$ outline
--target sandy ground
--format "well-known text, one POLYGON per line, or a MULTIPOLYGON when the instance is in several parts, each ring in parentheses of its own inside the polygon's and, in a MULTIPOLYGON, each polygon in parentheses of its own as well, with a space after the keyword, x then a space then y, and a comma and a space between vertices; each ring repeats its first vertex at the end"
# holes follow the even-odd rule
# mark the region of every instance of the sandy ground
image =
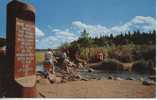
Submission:
POLYGON ((107 97, 111 98, 109 97, 115 98, 113 97, 120 98, 124 97, 141 98, 150 98, 155 97, 155 85, 145 86, 147 85, 141 85, 143 84, 139 81, 127 80, 99 80, 81 81, 77 81, 62 83, 58 83, 50 84, 46 81, 48 80, 43 79, 37 84, 38 94, 39 92, 39 97, 57 97, 61 98, 70 97, 107 97))

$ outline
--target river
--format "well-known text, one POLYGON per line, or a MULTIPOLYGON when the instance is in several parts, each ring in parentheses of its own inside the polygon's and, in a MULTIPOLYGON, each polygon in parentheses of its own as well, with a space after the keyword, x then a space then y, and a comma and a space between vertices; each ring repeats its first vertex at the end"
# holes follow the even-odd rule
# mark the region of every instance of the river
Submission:
MULTIPOLYGON (((134 80, 142 80, 140 79, 144 80, 148 80, 148 75, 146 74, 130 73, 127 71, 114 72, 110 73, 106 71, 102 70, 104 71, 100 70, 94 70, 90 72, 89 69, 82 68, 81 70, 80 68, 80 74, 81 78, 90 79, 106 80, 109 79, 107 78, 111 76, 114 77, 118 77, 122 79, 126 79, 131 78, 134 80)), ((36 71, 44 71, 44 69, 42 65, 37 65, 36 71)), ((57 72, 60 68, 59 67, 55 67, 55 68, 57 72)))

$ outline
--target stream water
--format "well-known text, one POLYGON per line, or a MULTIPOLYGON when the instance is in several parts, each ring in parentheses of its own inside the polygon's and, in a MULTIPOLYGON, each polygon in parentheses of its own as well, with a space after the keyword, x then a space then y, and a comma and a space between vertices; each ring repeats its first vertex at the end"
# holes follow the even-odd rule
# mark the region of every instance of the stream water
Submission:
MULTIPOLYGON (((108 72, 103 70, 94 70, 90 72, 89 73, 89 69, 82 68, 84 69, 80 69, 80 74, 81 78, 90 79, 106 80, 109 79, 107 78, 111 76, 114 77, 118 77, 122 79, 126 79, 131 78, 135 80, 139 80, 142 79, 144 80, 148 80, 148 75, 146 74, 130 73, 128 71, 124 71, 111 73, 108 72)), ((44 69, 42 65, 41 65, 37 65, 36 71, 42 71, 43 73, 44 69)), ((56 67, 55 69, 57 72, 60 68, 58 67, 56 67)))

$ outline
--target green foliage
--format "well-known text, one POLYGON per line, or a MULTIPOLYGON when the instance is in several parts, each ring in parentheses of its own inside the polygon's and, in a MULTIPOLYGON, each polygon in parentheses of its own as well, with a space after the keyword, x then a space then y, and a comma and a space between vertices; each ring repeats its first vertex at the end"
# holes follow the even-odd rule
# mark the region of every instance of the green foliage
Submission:
POLYGON ((88 40, 90 38, 90 34, 84 29, 84 30, 81 35, 80 38, 88 40))
POLYGON ((80 54, 81 58, 86 60, 90 62, 91 60, 93 62, 95 59, 96 55, 98 51, 102 52, 103 54, 107 56, 107 49, 102 47, 92 47, 90 48, 81 48, 80 50, 80 54))
POLYGON ((125 33, 122 33, 118 35, 114 36, 111 33, 110 36, 102 36, 98 38, 99 37, 91 38, 89 33, 84 30, 81 35, 79 39, 78 40, 71 43, 71 44, 75 43, 73 44, 79 44, 81 48, 82 47, 105 47, 112 46, 117 45, 115 46, 122 45, 126 45, 130 44, 139 45, 155 45, 155 41, 156 41, 155 39, 156 35, 155 37, 156 32, 155 30, 152 32, 147 32, 149 33, 137 31, 125 33))
POLYGON ((91 38, 89 33, 85 30, 84 30, 81 35, 77 42, 79 43, 81 47, 89 47, 93 45, 93 39, 91 38))
POLYGON ((42 52, 36 51, 35 55, 36 59, 36 63, 39 64, 39 63, 43 63, 44 59, 44 52, 42 52))
POLYGON ((156 32, 155 30, 151 32, 143 32, 137 31, 125 33, 122 33, 118 35, 114 36, 111 34, 108 36, 103 36, 92 38, 91 38, 89 33, 85 30, 81 33, 81 35, 79 39, 74 41, 67 45, 66 44, 64 45, 63 46, 70 49, 70 55, 73 60, 75 52, 78 51, 80 52, 80 57, 88 61, 93 61, 98 51, 100 51, 109 58, 116 59, 122 62, 129 62, 138 60, 142 59, 147 60, 153 60, 151 61, 155 62, 155 54, 156 32))
POLYGON ((97 52, 102 52, 106 59, 107 58, 116 59, 122 62, 127 62, 125 63, 139 60, 153 60, 151 61, 155 62, 155 46, 153 45, 139 45, 129 44, 127 45, 122 45, 114 46, 116 45, 105 47, 96 47, 84 48, 80 48, 80 54, 81 58, 82 58, 90 62, 90 61, 93 62, 96 56, 97 52))
POLYGON ((123 46, 120 45, 118 46, 111 46, 108 50, 108 54, 109 58, 117 59, 118 60, 122 62, 131 62, 133 60, 132 51, 134 47, 134 45, 121 45, 123 46))

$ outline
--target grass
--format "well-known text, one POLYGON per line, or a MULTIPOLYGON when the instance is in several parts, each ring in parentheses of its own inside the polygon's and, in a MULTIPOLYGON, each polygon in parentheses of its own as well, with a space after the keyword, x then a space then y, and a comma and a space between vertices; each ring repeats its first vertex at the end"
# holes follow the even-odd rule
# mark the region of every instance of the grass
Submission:
POLYGON ((36 57, 36 63, 38 64, 43 62, 44 60, 44 52, 38 51, 37 50, 35 55, 36 57))
POLYGON ((154 55, 155 47, 154 45, 136 45, 130 44, 128 45, 115 46, 113 45, 114 46, 105 47, 85 48, 81 48, 81 58, 86 60, 88 61, 92 61, 92 59, 96 56, 97 52, 101 52, 105 55, 105 59, 106 58, 116 59, 122 62, 128 63, 131 62, 142 59, 147 59, 145 60, 153 59, 151 60, 155 59, 155 53, 154 55))

